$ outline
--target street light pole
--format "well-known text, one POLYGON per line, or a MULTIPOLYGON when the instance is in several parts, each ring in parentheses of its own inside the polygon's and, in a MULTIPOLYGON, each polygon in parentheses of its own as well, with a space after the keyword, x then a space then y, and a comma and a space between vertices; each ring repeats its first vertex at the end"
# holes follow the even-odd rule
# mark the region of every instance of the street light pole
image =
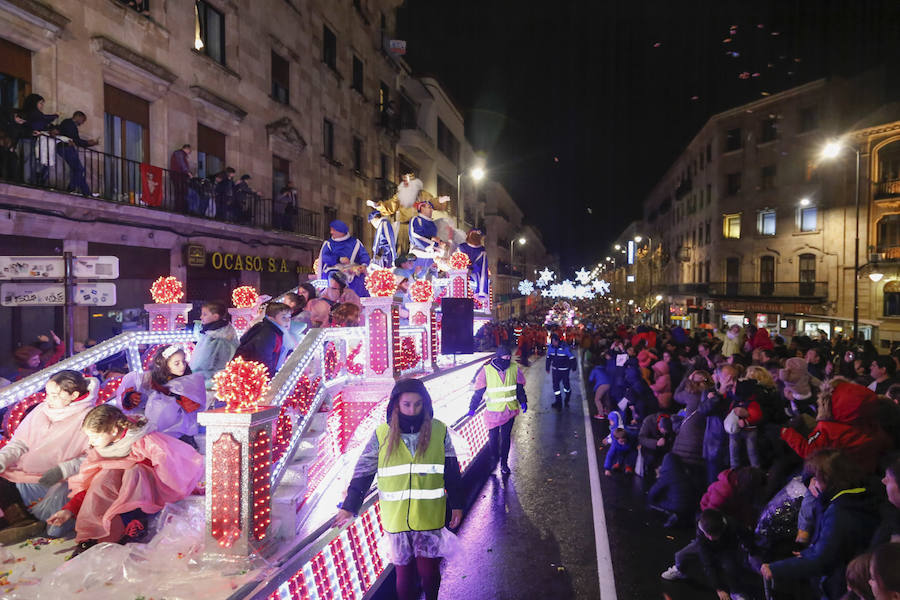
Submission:
POLYGON ((855 234, 854 257, 854 298, 853 321, 853 331, 854 341, 858 341, 859 336, 858 332, 859 310, 858 278, 859 272, 859 232, 860 210, 860 196, 859 192, 860 182, 860 152, 858 148, 853 148, 856 154, 855 177, 855 209, 856 213, 855 234))

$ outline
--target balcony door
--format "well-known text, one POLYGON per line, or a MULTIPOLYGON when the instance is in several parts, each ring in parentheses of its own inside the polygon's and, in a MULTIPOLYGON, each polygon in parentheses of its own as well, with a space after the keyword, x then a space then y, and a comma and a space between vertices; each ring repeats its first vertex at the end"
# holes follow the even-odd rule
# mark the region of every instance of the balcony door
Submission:
POLYGON ((774 294, 775 284, 775 256, 762 256, 760 259, 760 296, 770 296, 774 294))
POLYGON ((738 293, 740 278, 740 259, 733 257, 726 259, 726 296, 736 296, 738 293))
POLYGON ((104 135, 104 148, 106 155, 104 163, 105 194, 108 198, 116 201, 134 203, 140 195, 141 186, 140 163, 149 161, 149 102, 122 90, 105 84, 104 89, 105 124, 104 135))
POLYGON ((799 288, 798 292, 800 296, 811 296, 815 294, 816 271, 816 257, 812 254, 803 254, 799 256, 799 288))

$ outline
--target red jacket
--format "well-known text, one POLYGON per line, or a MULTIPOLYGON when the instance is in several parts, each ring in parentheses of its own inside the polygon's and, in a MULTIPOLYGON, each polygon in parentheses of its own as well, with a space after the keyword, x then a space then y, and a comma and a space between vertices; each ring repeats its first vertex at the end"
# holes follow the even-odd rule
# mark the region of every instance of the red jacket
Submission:
POLYGON ((876 471, 880 457, 893 446, 890 438, 881 430, 877 428, 868 433, 855 426, 835 421, 819 421, 809 436, 804 436, 792 428, 782 428, 781 437, 801 458, 805 459, 816 451, 822 449, 843 449, 867 474, 876 471))
POLYGON ((738 491, 734 470, 726 469, 719 473, 717 480, 710 485, 701 500, 700 505, 701 510, 712 509, 718 510, 737 519, 746 526, 751 528, 755 526, 757 518, 757 511, 746 491, 738 491))

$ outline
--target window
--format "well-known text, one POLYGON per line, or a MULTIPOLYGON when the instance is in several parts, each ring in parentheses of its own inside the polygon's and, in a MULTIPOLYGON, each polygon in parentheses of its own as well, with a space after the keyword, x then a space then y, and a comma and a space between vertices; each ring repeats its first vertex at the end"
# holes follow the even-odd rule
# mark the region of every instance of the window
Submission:
POLYGON ((740 277, 740 259, 733 257, 726 258, 726 272, 725 276, 726 280, 726 296, 732 296, 737 295, 739 287, 740 277))
POLYGON ((707 260, 705 264, 705 280, 708 284, 711 280, 711 261, 707 260))
POLYGON ((289 62, 273 51, 271 53, 271 62, 272 98, 283 104, 289 104, 290 74, 289 62))
POLYGON ((380 177, 385 180, 390 179, 390 163, 389 159, 387 155, 381 152, 380 157, 380 177))
POLYGON ((730 173, 726 175, 726 185, 727 195, 732 196, 737 195, 741 190, 741 172, 736 172, 734 173, 730 173))
POLYGON ((806 107, 800 109, 799 116, 799 120, 798 133, 805 133, 813 130, 818 127, 818 110, 814 107, 806 107))
POLYGON ((736 239, 740 239, 741 229, 741 216, 738 212, 738 214, 725 215, 723 221, 723 235, 725 238, 736 239))
POLYGON ((775 187, 776 169, 776 165, 769 165, 761 167, 760 183, 761 190, 770 190, 775 187))
POLYGON ((777 136, 776 120, 774 117, 765 119, 761 123, 761 142, 764 143, 776 140, 777 136))
POLYGON ((337 57, 336 40, 336 35, 325 25, 323 25, 323 48, 322 61, 333 70, 337 71, 336 62, 337 57))
POLYGON ((363 62, 354 54, 353 59, 352 81, 351 88, 363 95, 364 83, 364 71, 363 62))
POLYGON ((198 123, 197 130, 197 173, 199 177, 211 179, 225 168, 226 144, 226 138, 225 134, 198 123))
POLYGON ((761 235, 770 236, 774 236, 776 232, 776 211, 767 209, 759 212, 758 215, 758 233, 761 235))
POLYGON ((890 281, 885 284, 884 289, 884 316, 900 316, 900 282, 896 281, 890 281))
POLYGON ((708 220, 705 225, 705 243, 710 245, 711 241, 711 222, 708 220))
POLYGON ((104 158, 104 179, 105 189, 111 200, 123 201, 130 198, 130 194, 140 196, 140 164, 149 158, 149 102, 112 86, 104 85, 104 148, 106 153, 113 156, 104 158))
POLYGON ((803 254, 799 256, 799 288, 798 292, 800 296, 810 296, 814 294, 815 288, 816 274, 815 255, 811 254, 803 254))
POLYGON ((728 152, 742 149, 742 144, 741 129, 739 128, 729 129, 726 133, 725 146, 724 152, 728 152))
POLYGON ((711 204, 711 184, 707 184, 705 193, 706 197, 706 204, 707 206, 711 204))
POLYGON ((338 212, 336 208, 328 206, 323 207, 324 225, 324 236, 325 240, 330 239, 330 223, 338 219, 338 212))
POLYGON ((877 240, 877 252, 885 252, 892 248, 900 247, 900 214, 890 214, 879 220, 877 228, 878 235, 877 240))
POLYGON ((438 117, 437 124, 437 147, 443 154, 455 164, 458 164, 459 158, 459 142, 442 120, 438 117))
POLYGON ((798 214, 799 228, 801 232, 812 232, 817 231, 817 207, 813 206, 803 207, 799 209, 798 214))
POLYGON ((390 99, 390 90, 388 86, 384 82, 380 82, 378 104, 380 112, 384 112, 390 99))
MULTIPOLYGON (((272 198, 275 199, 281 195, 281 191, 286 187, 290 179, 290 161, 276 155, 272 155, 272 198)), ((283 207, 279 208, 283 211, 283 207)))
POLYGON ((210 6, 205 0, 195 0, 195 32, 194 49, 208 56, 217 62, 224 65, 226 61, 225 52, 225 19, 223 13, 210 6))
POLYGON ((334 160, 334 126, 332 122, 327 119, 323 119, 323 155, 330 160, 334 160))
POLYGON ((361 138, 354 136, 352 144, 353 162, 353 170, 361 174, 363 170, 363 142, 361 138))
POLYGON ((775 286, 775 257, 768 255, 760 257, 760 295, 766 296, 770 296, 774 294, 775 286))
POLYGON ((352 218, 352 230, 353 236, 362 241, 365 232, 364 225, 364 221, 361 215, 364 207, 363 200, 360 198, 356 198, 356 211, 352 218))
POLYGON ((712 146, 711 142, 707 144, 706 149, 706 161, 709 165, 712 161, 712 146))
MULTIPOLYGON (((438 174, 437 179, 437 197, 448 196, 453 199, 457 199, 457 191, 456 186, 438 174)), ((452 207, 456 203, 452 203, 444 206, 452 207)))
POLYGON ((703 152, 701 151, 699 155, 699 164, 700 170, 703 170, 705 161, 705 156, 703 152))
POLYGON ((703 240, 703 226, 701 223, 698 227, 697 236, 697 245, 702 247, 704 245, 703 240))
POLYGON ((0 38, 0 64, 4 65, 0 69, 0 107, 5 109, 22 106, 25 98, 31 91, 31 51, 4 40, 0 38))

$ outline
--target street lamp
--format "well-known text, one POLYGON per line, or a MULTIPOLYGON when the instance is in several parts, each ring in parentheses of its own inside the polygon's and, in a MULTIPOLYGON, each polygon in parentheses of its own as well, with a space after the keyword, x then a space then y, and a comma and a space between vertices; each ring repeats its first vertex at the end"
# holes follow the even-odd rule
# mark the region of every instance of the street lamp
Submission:
POLYGON ((883 277, 884 273, 876 271, 876 272, 869 273, 869 277, 871 281, 876 283, 880 281, 883 277))
MULTIPOLYGON (((458 172, 457 175, 458 212, 457 219, 457 228, 459 228, 464 221, 464 206, 463 189, 461 184, 463 172, 458 172)), ((485 169, 482 166, 472 168, 469 175, 475 183, 480 181, 485 177, 486 173, 485 169)))
POLYGON ((513 269, 513 245, 515 241, 518 241, 519 245, 524 245, 527 241, 524 236, 519 236, 518 240, 514 239, 510 240, 510 247, 509 251, 510 255, 510 268, 513 269))
MULTIPOLYGON (((855 147, 850 148, 855 154, 855 209, 856 215, 855 230, 854 253, 854 286, 853 290, 854 294, 853 306, 853 337, 854 341, 858 339, 859 303, 858 283, 859 269, 859 237, 860 203, 859 191, 860 179, 860 154, 859 149, 855 147)), ((837 158, 846 147, 841 141, 830 141, 823 148, 821 154, 822 159, 829 160, 837 158)))

